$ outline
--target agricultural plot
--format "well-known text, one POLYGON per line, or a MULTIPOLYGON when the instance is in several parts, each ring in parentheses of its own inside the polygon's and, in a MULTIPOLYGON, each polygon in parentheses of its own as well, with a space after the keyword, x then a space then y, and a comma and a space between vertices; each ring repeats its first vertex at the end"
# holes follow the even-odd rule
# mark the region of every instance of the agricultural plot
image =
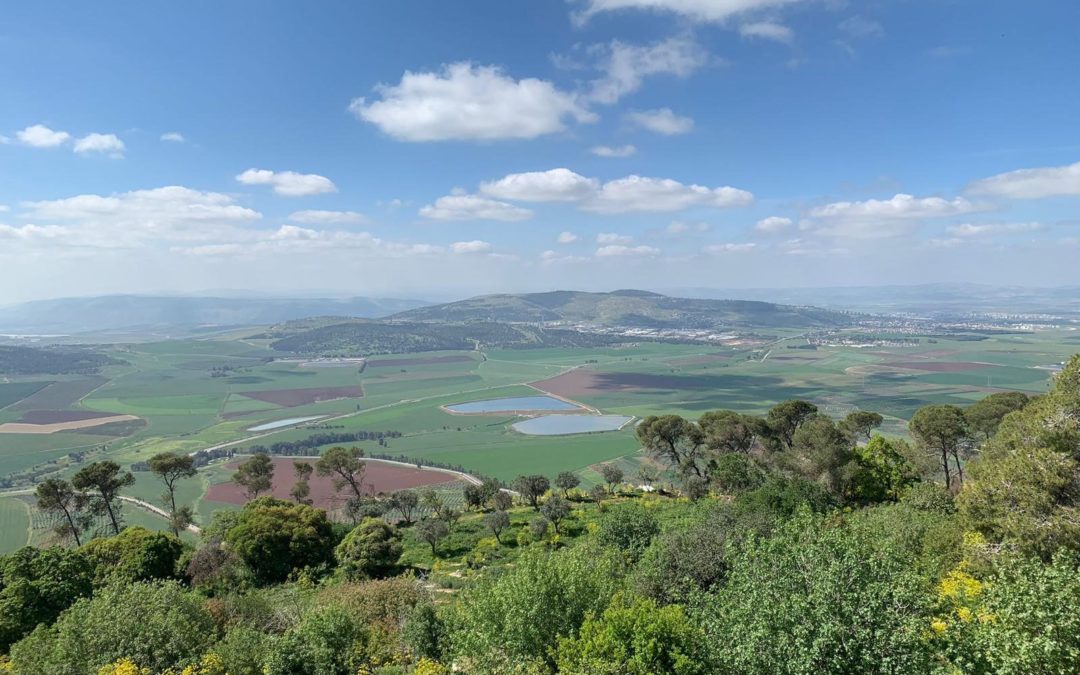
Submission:
POLYGON ((19 499, 10 497, 2 497, 0 501, 0 554, 10 552, 30 543, 30 513, 28 505, 19 499))

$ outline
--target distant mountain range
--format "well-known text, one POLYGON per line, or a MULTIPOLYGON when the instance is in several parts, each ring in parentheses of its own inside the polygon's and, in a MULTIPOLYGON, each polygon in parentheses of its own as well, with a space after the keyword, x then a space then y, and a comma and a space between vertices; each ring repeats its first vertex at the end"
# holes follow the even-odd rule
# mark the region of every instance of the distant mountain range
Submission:
POLYGON ((125 295, 105 296, 34 301, 0 308, 0 334, 73 334, 103 332, 128 332, 136 330, 190 330, 198 327, 267 325, 321 315, 375 318, 389 315, 426 304, 417 300, 356 297, 340 299, 326 298, 299 298, 188 297, 125 295))
POLYGON ((649 328, 709 329, 739 327, 769 328, 788 327, 830 327, 847 325, 852 322, 852 314, 809 306, 781 305, 758 301, 681 298, 640 290, 620 290, 607 293, 557 291, 542 293, 486 295, 455 302, 421 307, 398 313, 388 318, 395 321, 459 323, 468 322, 533 323, 563 322, 569 324, 649 328))

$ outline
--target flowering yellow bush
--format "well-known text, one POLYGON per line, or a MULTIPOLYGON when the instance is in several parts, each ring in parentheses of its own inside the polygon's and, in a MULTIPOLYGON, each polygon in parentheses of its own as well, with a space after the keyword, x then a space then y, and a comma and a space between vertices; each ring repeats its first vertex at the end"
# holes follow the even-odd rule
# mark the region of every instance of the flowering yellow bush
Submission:
POLYGON ((148 669, 139 667, 129 659, 122 659, 111 664, 104 666, 98 670, 98 675, 152 675, 148 669))
POLYGON ((423 657, 417 664, 414 670, 414 675, 448 675, 450 672, 448 668, 437 662, 423 657))

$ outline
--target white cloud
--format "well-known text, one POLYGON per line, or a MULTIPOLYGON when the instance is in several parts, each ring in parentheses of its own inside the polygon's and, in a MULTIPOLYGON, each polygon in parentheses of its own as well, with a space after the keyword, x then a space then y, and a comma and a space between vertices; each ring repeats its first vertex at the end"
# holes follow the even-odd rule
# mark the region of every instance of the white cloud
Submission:
POLYGON ((952 200, 936 197, 920 198, 901 193, 887 200, 844 201, 831 203, 811 210, 809 214, 813 217, 828 219, 864 219, 868 218, 907 219, 947 216, 971 212, 979 208, 963 197, 958 197, 952 200))
POLYGON ((585 0, 586 4, 585 8, 573 16, 578 23, 584 23, 597 14, 614 11, 633 10, 674 13, 696 21, 722 23, 734 17, 762 10, 773 9, 805 0, 585 0))
POLYGON ((794 38, 794 34, 792 29, 782 24, 770 21, 762 21, 750 23, 742 24, 739 28, 740 35, 746 38, 755 38, 771 40, 787 44, 790 44, 794 38))
POLYGON ((74 152, 82 154, 91 153, 107 153, 116 158, 122 157, 126 147, 123 141, 113 134, 91 133, 76 140, 73 147, 74 152))
POLYGON ((692 231, 701 233, 709 231, 712 227, 707 223, 701 222, 692 224, 679 221, 673 221, 666 226, 667 233, 674 235, 680 235, 692 231))
POLYGON ((599 233, 596 238, 597 243, 602 245, 615 244, 629 244, 633 242, 634 238, 628 235, 621 235, 617 233, 599 233))
POLYGON ((479 190, 482 194, 499 199, 522 201, 557 202, 579 201, 588 197, 597 190, 600 182, 595 179, 587 178, 565 168, 557 168, 546 171, 511 174, 499 180, 482 183, 479 190))
POLYGON ((626 119, 633 124, 653 132, 665 135, 676 135, 688 133, 694 128, 694 122, 692 118, 677 115, 669 108, 661 108, 661 109, 631 112, 626 115, 626 119))
POLYGON ((364 224, 369 222, 369 219, 361 213, 350 211, 316 210, 301 210, 293 213, 289 216, 289 220, 304 224, 364 224))
POLYGON ((634 145, 629 144, 621 146, 604 146, 606 145, 595 146, 590 149, 591 153, 597 156, 607 158, 622 158, 629 157, 635 154, 637 149, 634 145))
POLYGON ((70 244, 100 247, 117 247, 165 241, 202 241, 238 236, 239 226, 261 219, 260 213, 235 203, 234 198, 225 194, 199 191, 180 186, 168 186, 159 188, 119 193, 107 196, 87 194, 62 199, 22 203, 28 219, 61 223, 67 227, 70 244))
POLYGON ((660 254, 660 250, 653 247, 643 245, 634 247, 623 245, 606 245, 598 248, 596 252, 596 257, 636 257, 655 256, 660 254))
POLYGON ((603 49, 606 59, 602 66, 605 75, 592 83, 588 98, 592 101, 604 104, 613 104, 623 97, 640 89, 645 78, 652 75, 669 74, 684 79, 709 61, 708 53, 689 36, 676 36, 650 45, 638 46, 615 41, 603 49))
POLYGON ((164 133, 160 136, 160 140, 168 142, 182 143, 186 141, 185 137, 179 132, 172 131, 164 133))
POLYGON ((685 185, 675 180, 644 177, 633 175, 605 183, 594 198, 583 204, 585 210, 601 213, 652 212, 676 211, 696 206, 723 208, 749 205, 754 199, 750 192, 731 187, 710 188, 698 185, 685 185))
POLYGON ((488 253, 493 250, 493 246, 488 242, 480 240, 475 240, 471 241, 466 241, 456 242, 450 245, 451 252, 458 254, 465 254, 488 253))
POLYGON ((560 244, 571 244, 577 242, 579 239, 578 235, 568 231, 565 231, 560 233, 557 237, 556 241, 560 244))
POLYGON ((1001 234, 1013 234, 1037 231, 1043 227, 1037 222, 1027 222, 1023 223, 1003 223, 975 224, 967 223, 945 227, 946 232, 956 237, 963 237, 967 238, 1001 234))
POLYGON ((420 209, 420 215, 426 218, 445 221, 468 220, 492 220, 508 222, 514 222, 526 220, 532 217, 532 211, 511 204, 474 195, 462 194, 453 194, 438 198, 433 205, 426 205, 420 209))
POLYGON ((305 196, 334 192, 338 189, 331 180, 323 176, 315 174, 302 174, 292 171, 276 172, 269 170, 251 168, 236 176, 238 182, 248 185, 272 185, 275 193, 284 196, 292 197, 305 196))
POLYGON ((767 233, 775 233, 785 231, 791 228, 793 224, 792 219, 785 217, 771 216, 760 220, 755 224, 754 229, 767 233))
POLYGON ((854 15, 841 22, 838 27, 841 31, 853 37, 862 38, 875 37, 879 37, 885 33, 882 25, 878 22, 858 15, 854 15))
POLYGON ((405 72, 398 85, 379 85, 376 90, 381 98, 370 102, 363 98, 354 99, 348 108, 360 119, 375 125, 383 132, 398 140, 414 142, 456 140, 528 139, 564 130, 567 117, 583 123, 595 121, 596 116, 579 103, 574 94, 560 90, 550 82, 532 78, 515 80, 494 66, 477 66, 467 62, 445 65, 441 72, 405 72))
POLYGON ((19 226, 11 226, 0 223, 0 240, 6 239, 24 241, 44 241, 57 240, 67 236, 70 232, 67 228, 59 226, 41 226, 30 224, 19 226))
POLYGON ((16 133, 16 137, 20 143, 28 146, 42 148, 50 148, 57 147, 68 141, 72 137, 69 133, 62 131, 55 131, 46 126, 39 124, 28 126, 28 127, 16 133))
POLYGON ((1080 161, 1070 165, 1022 169, 999 174, 973 182, 965 191, 970 194, 1016 199, 1036 199, 1057 196, 1080 196, 1080 161))
POLYGON ((752 243, 724 243, 720 244, 709 245, 704 248, 704 251, 709 254, 718 254, 744 252, 750 251, 756 249, 756 244, 752 243))

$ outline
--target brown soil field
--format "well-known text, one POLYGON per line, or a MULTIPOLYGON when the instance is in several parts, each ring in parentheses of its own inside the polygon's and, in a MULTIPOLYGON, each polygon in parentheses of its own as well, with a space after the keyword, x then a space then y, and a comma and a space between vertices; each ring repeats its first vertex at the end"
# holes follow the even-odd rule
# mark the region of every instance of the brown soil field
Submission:
POLYGON ((641 373, 619 373, 588 371, 577 369, 549 379, 530 383, 533 387, 555 395, 570 399, 576 399, 582 396, 622 391, 663 390, 685 390, 704 389, 714 386, 705 379, 692 376, 671 376, 641 373))
POLYGON ((11 406, 11 410, 24 411, 43 409, 60 409, 74 404, 108 381, 106 378, 95 376, 77 380, 56 381, 51 384, 11 406))
POLYGON ((285 407, 294 407, 324 401, 346 398, 363 397, 363 388, 358 385, 350 386, 268 390, 236 392, 243 396, 285 407))
POLYGON ((448 355, 447 356, 429 357, 388 359, 380 360, 368 360, 368 367, 373 368, 386 367, 414 366, 436 364, 470 362, 475 360, 468 356, 464 355, 448 355))
POLYGON ((95 419, 117 416, 113 413, 81 410, 34 410, 26 412, 19 420, 20 423, 43 425, 95 419))
POLYGON ((106 424, 139 420, 141 418, 131 415, 110 415, 103 417, 96 417, 92 419, 86 419, 46 424, 31 424, 19 422, 0 424, 0 434, 49 434, 61 431, 90 428, 106 424))
MULTIPOLYGON (((372 494, 387 493, 402 489, 442 484, 457 480, 457 476, 439 471, 416 468, 372 460, 365 462, 366 471, 363 483, 364 490, 372 494)), ((334 488, 332 478, 313 474, 309 482, 315 506, 329 510, 342 507, 348 499, 351 489, 347 486, 339 493, 334 488)), ((318 458, 295 458, 273 457, 275 470, 271 494, 279 499, 291 500, 289 493, 295 481, 292 461, 307 461, 313 465, 318 458)), ((247 500, 243 488, 230 481, 212 485, 205 496, 207 500, 233 504, 244 504, 247 500)), ((234 470, 243 460, 236 460, 225 467, 234 470)))
POLYGON ((905 361, 903 362, 889 362, 882 365, 897 368, 915 370, 920 370, 930 372, 959 372, 984 368, 988 366, 984 364, 969 362, 913 361, 905 361))

